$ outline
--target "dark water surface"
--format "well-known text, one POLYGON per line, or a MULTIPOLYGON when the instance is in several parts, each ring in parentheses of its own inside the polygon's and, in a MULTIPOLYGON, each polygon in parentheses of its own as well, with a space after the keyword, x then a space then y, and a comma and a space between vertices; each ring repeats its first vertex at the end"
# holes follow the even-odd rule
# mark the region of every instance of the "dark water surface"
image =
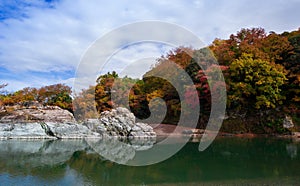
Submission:
POLYGON ((300 144, 289 139, 256 138, 250 139, 229 137, 216 139, 211 146, 203 152, 198 151, 198 143, 189 143, 176 154, 167 160, 160 163, 148 166, 136 167, 121 165, 106 160, 96 153, 83 141, 78 140, 56 141, 28 141, 16 140, 0 141, 0 185, 300 185, 300 144))

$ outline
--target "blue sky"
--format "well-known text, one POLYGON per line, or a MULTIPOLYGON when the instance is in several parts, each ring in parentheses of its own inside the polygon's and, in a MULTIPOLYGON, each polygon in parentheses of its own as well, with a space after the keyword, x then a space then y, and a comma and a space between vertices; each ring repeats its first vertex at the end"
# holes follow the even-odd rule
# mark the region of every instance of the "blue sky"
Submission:
MULTIPOLYGON (((37 87, 57 83, 65 83, 72 86, 76 69, 85 51, 94 41, 113 29, 123 25, 138 21, 153 20, 165 21, 183 26, 198 36, 205 44, 209 44, 216 38, 228 38, 231 33, 235 33, 242 28, 261 27, 265 28, 267 32, 272 31, 279 33, 285 31, 296 30, 300 25, 300 0, 234 0, 230 1, 220 0, 160 0, 154 1, 130 0, 115 1, 87 0, 0 0, 0 83, 9 83, 7 89, 11 91, 30 86, 37 87)), ((122 59, 138 58, 140 54, 158 57, 170 48, 157 45, 144 44, 144 46, 127 48, 115 57, 115 61, 122 59)), ((117 62, 110 64, 109 69, 120 69, 117 62)), ((145 68, 136 70, 140 72, 145 71, 145 68)))

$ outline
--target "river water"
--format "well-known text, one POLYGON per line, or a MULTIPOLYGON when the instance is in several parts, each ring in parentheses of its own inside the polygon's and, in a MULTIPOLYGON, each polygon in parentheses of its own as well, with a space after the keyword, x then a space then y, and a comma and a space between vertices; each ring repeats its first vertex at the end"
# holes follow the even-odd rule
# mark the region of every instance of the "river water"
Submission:
POLYGON ((36 141, 12 140, 0 141, 0 185, 300 185, 300 143, 287 139, 265 138, 241 138, 227 137, 216 139, 209 148, 202 152, 198 151, 198 143, 189 142, 176 154, 170 158, 164 161, 153 165, 137 167, 122 165, 109 161, 93 151, 84 140, 46 141, 36 141))

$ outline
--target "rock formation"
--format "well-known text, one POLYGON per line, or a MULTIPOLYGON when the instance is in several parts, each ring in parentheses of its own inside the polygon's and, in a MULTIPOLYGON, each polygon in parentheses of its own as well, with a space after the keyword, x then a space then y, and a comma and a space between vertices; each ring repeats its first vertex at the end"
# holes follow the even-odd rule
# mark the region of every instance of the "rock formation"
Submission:
POLYGON ((291 117, 286 115, 283 121, 283 127, 287 129, 293 128, 294 126, 294 125, 293 121, 291 117))
POLYGON ((114 136, 114 137, 130 139, 137 138, 146 138, 152 139, 151 145, 155 142, 156 134, 151 126, 143 123, 135 123, 135 116, 128 109, 120 107, 111 111, 106 111, 102 113, 99 119, 89 119, 83 124, 77 124, 72 114, 68 111, 55 106, 43 106, 37 103, 32 104, 0 107, 0 138, 3 139, 17 138, 58 139, 67 138, 71 139, 78 138, 98 138, 108 136, 114 136))
POLYGON ((4 124, 6 123, 1 123, 0 126, 0 139, 23 138, 27 138, 34 139, 32 138, 41 139, 46 139, 50 138, 51 139, 55 139, 55 137, 53 136, 47 135, 45 131, 41 126, 39 123, 17 123, 19 124, 10 123, 4 124))
POLYGON ((24 105, 4 106, 0 107, 0 123, 30 123, 43 121, 46 122, 56 122, 58 123, 73 122, 74 124, 75 120, 72 114, 72 113, 57 106, 44 106, 36 102, 32 102, 24 105))
POLYGON ((65 139, 88 138, 101 138, 100 134, 91 131, 85 126, 77 124, 71 123, 64 123, 44 122, 37 123, 0 123, 0 139, 65 139))
POLYGON ((88 120, 83 124, 85 125, 90 129, 103 135, 104 136, 108 135, 109 136, 114 136, 124 138, 156 138, 156 133, 154 132, 152 127, 147 124, 143 123, 135 123, 136 118, 135 117, 128 109, 120 107, 117 108, 110 111, 105 111, 101 113, 99 119, 88 120))

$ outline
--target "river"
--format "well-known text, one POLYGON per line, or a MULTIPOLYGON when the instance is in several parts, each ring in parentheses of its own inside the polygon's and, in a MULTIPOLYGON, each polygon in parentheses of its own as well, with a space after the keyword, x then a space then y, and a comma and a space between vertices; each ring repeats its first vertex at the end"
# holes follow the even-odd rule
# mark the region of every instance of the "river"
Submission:
POLYGON ((268 185, 300 185, 300 143, 288 139, 266 138, 246 138, 225 137, 218 138, 203 152, 198 151, 198 143, 189 142, 177 153, 170 158, 162 162, 153 165, 137 167, 122 165, 109 161, 93 151, 84 140, 66 140, 44 141, 12 140, 0 141, 0 185, 167 185, 268 185))

